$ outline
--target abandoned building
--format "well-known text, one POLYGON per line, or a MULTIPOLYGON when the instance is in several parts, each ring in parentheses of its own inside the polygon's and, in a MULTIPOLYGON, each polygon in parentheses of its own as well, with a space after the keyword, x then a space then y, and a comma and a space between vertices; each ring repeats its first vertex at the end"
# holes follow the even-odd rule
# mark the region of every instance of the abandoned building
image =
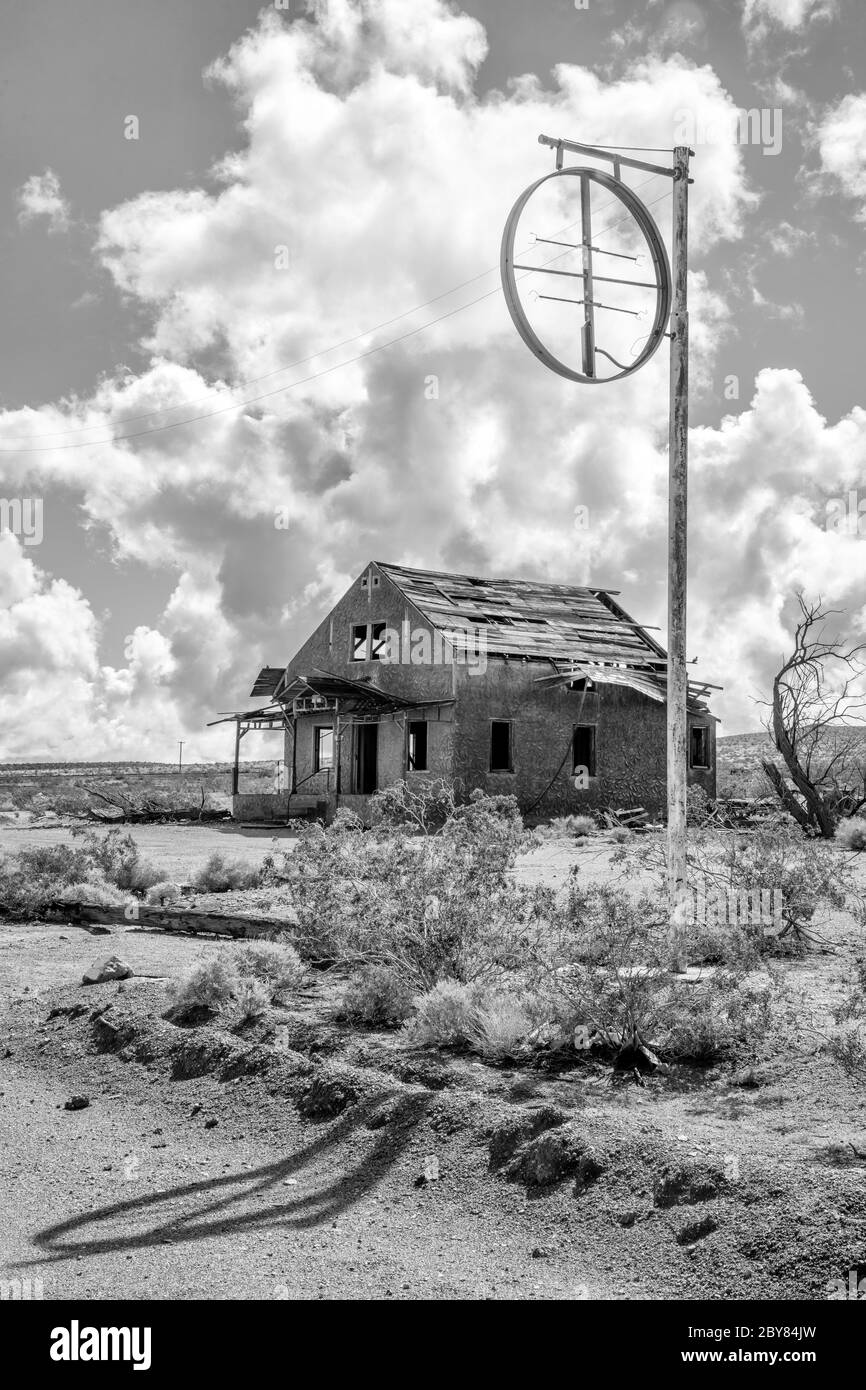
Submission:
MULTIPOLYGON (((523 811, 541 816, 597 809, 642 806, 652 815, 666 805, 665 650, 616 603, 616 591, 519 580, 491 580, 372 562, 287 665, 261 670, 250 695, 267 703, 229 716, 235 727, 234 818, 277 823, 310 810, 329 818, 343 805, 365 814, 369 795, 398 781, 453 779, 463 792, 513 793, 523 811), (274 730, 284 737, 283 789, 268 795, 244 795, 239 787, 240 742, 248 730, 274 730)), ((688 703, 689 781, 715 796, 715 720, 704 703, 711 686, 690 683, 688 703)))

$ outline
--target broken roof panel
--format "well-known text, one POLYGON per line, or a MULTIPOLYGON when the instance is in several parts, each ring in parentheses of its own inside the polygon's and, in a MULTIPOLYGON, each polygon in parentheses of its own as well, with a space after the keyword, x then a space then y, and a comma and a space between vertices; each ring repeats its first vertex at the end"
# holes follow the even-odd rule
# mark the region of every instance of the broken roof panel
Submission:
POLYGON ((481 633, 488 654, 519 657, 640 663, 665 655, 659 644, 614 601, 611 590, 511 579, 494 580, 422 570, 379 562, 378 566, 429 622, 458 646, 481 633))
POLYGON ((271 698, 275 695, 284 675, 285 668, 273 668, 265 667, 260 672, 255 681, 253 688, 250 693, 250 698, 264 697, 271 698))

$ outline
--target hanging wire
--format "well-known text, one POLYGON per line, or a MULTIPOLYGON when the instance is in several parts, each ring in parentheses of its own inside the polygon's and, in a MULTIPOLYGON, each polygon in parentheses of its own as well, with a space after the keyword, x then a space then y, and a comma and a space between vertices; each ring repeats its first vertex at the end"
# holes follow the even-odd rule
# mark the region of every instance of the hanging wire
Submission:
MULTIPOLYGON (((284 372, 289 371, 336 351, 352 343, 357 342, 398 322, 402 319, 422 310, 484 278, 498 269, 498 265, 484 271, 416 306, 351 337, 334 344, 256 378, 250 378, 236 384, 234 390, 241 390, 258 384, 284 372)), ((161 417, 171 410, 187 409, 210 400, 212 396, 208 395, 133 416, 124 416, 116 422, 117 426, 139 423, 148 419, 161 417)), ((63 430, 41 432, 37 435, 30 436, 30 440, 62 438, 72 435, 78 435, 105 428, 101 425, 85 426, 83 425, 63 430)), ((636 190, 642 188, 659 176, 654 174, 634 186, 636 190)), ((563 234, 579 224, 577 220, 558 229, 563 234)), ((612 199, 600 206, 599 211, 615 206, 617 199, 612 199)), ((0 446, 0 452, 13 452, 18 450, 0 446)), ((465 307, 469 307, 482 300, 478 299, 469 302, 465 307)), ((239 402, 236 408, 241 408, 245 402, 239 402)), ((530 252, 532 247, 526 247, 526 253, 530 252)), ((398 342, 403 339, 397 338, 393 342, 398 342)), ((602 231, 611 229, 606 227, 602 231)), ((440 321, 436 319, 432 323, 440 321)))

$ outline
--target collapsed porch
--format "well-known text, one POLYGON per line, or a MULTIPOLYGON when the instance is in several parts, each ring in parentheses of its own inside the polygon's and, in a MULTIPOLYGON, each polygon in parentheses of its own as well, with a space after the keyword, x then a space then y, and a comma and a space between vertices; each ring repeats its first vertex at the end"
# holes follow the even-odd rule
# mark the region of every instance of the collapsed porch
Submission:
POLYGON ((279 825, 286 824, 294 817, 311 815, 330 820, 340 805, 364 812, 369 798, 378 788, 378 732, 381 724, 401 723, 403 747, 408 751, 411 720, 434 721, 449 720, 454 699, 412 699, 384 691, 363 680, 352 680, 319 670, 286 683, 284 670, 267 667, 259 676, 252 694, 271 696, 271 703, 254 710, 228 712, 210 724, 235 723, 235 740, 232 779, 232 817, 243 822, 279 825), (251 731, 281 733, 292 750, 286 765, 288 787, 285 792, 246 795, 240 791, 240 751, 242 739, 251 731), (309 772, 298 767, 298 732, 305 722, 313 725, 314 766, 309 772), (315 719, 324 719, 330 722, 317 727, 315 719), (348 738, 350 752, 344 749, 348 738))

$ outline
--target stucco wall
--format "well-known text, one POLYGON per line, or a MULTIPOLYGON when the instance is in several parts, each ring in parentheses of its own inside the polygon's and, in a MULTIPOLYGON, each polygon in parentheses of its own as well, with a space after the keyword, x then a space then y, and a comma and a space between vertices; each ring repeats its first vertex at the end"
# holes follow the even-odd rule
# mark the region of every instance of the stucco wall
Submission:
MULTIPOLYGON (((455 736, 455 772, 470 788, 479 786, 488 791, 514 794, 524 810, 539 797, 538 812, 578 811, 587 807, 644 805, 648 810, 662 810, 666 803, 666 707, 626 687, 604 686, 585 694, 564 687, 545 685, 537 680, 551 673, 548 662, 491 659, 483 680, 456 667, 457 693, 455 736), (596 775, 584 791, 573 786, 571 742, 575 724, 596 725, 596 775), (491 720, 511 720, 513 771, 489 772, 491 720)), ((698 720, 710 726, 711 769, 707 772, 690 771, 690 782, 701 784, 710 796, 715 796, 714 761, 714 726, 712 720, 698 720)))

